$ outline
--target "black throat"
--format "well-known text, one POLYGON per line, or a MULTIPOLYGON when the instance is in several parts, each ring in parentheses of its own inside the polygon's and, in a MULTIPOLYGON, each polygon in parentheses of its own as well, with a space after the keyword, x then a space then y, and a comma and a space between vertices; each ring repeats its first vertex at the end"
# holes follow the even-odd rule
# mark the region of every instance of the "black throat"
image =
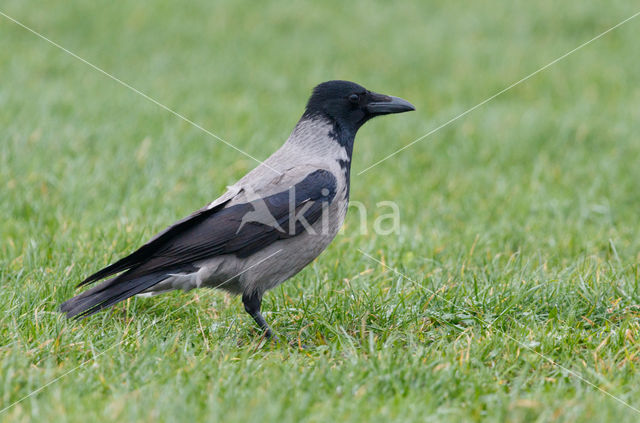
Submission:
POLYGON ((340 120, 332 117, 325 113, 306 110, 301 119, 308 120, 322 120, 330 124, 331 128, 327 134, 328 138, 343 148, 347 155, 346 159, 342 158, 335 159, 343 172, 346 183, 346 197, 349 198, 350 188, 350 172, 355 136, 358 129, 352 129, 347 125, 341 124, 340 120))
POLYGON ((342 125, 336 120, 328 118, 332 121, 332 128, 327 135, 344 148, 347 154, 347 159, 336 159, 344 175, 346 183, 346 197, 348 201, 350 190, 350 172, 355 136, 357 130, 351 130, 342 125))

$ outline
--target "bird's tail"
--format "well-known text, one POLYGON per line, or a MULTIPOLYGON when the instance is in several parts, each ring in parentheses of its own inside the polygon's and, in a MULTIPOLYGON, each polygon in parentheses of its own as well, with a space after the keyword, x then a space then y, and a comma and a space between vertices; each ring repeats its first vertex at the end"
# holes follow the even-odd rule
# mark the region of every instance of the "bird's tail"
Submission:
POLYGON ((101 310, 142 292, 172 275, 164 271, 147 274, 136 277, 126 277, 127 273, 118 276, 107 280, 92 288, 72 298, 61 304, 60 311, 66 313, 67 317, 72 318, 72 317, 83 318, 91 315, 101 310))

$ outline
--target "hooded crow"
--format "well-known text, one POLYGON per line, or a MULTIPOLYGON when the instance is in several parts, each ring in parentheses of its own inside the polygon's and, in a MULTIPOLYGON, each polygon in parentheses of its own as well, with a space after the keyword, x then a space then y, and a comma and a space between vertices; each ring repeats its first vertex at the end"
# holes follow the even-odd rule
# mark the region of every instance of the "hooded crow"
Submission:
POLYGON ((298 273, 321 253, 337 234, 345 218, 349 197, 351 159, 356 132, 366 122, 375 116, 416 110, 410 103, 400 98, 375 93, 353 82, 335 80, 323 83, 314 88, 303 115, 282 147, 228 189, 222 196, 161 232, 134 252, 86 278, 79 287, 109 278, 63 303, 60 308, 68 317, 86 317, 135 295, 160 293, 177 289, 188 290, 200 287, 218 288, 242 296, 243 306, 269 338, 273 333, 260 311, 263 294, 298 273))

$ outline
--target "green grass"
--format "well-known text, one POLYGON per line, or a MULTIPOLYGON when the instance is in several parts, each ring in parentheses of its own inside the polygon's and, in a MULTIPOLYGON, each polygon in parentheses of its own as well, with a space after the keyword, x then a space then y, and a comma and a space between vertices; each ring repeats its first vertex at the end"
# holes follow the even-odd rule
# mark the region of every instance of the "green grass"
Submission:
POLYGON ((418 112, 378 119, 364 127, 357 138, 351 194, 369 208, 368 234, 360 234, 357 213, 349 214, 345 230, 316 262, 265 297, 266 316, 279 334, 310 346, 307 350, 260 344, 259 333, 238 300, 220 292, 196 291, 128 301, 83 322, 69 321, 55 311, 58 304, 74 294, 74 285, 88 274, 138 246, 153 233, 210 201, 256 163, 0 16, 0 410, 56 378, 61 379, 0 414, 0 421, 416 421, 639 421, 637 413, 595 388, 592 384, 640 409, 640 296, 640 72, 639 17, 368 172, 356 175, 369 165, 640 10, 629 1, 551 2, 326 2, 317 4, 234 2, 37 2, 8 0, 0 10, 31 27, 262 160, 282 143, 299 117, 312 85, 331 78, 353 79, 374 90, 404 97, 416 105, 418 112), (383 236, 371 232, 379 201, 395 200, 401 209, 400 233, 383 236), (359 248, 407 276, 411 281, 361 254, 359 248))

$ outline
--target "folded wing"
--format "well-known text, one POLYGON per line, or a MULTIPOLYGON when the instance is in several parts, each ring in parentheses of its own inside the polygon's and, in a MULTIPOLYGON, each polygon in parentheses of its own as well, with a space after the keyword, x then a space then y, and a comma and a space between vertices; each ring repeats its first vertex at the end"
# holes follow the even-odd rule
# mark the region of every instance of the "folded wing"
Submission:
POLYGON ((69 316, 86 316, 146 290, 165 279, 173 273, 195 271, 194 262, 225 254, 233 254, 240 258, 250 256, 277 241, 299 235, 305 230, 305 223, 313 224, 320 218, 324 204, 330 203, 336 194, 336 178, 330 171, 317 170, 308 174, 299 182, 277 193, 250 201, 233 204, 228 200, 209 209, 203 208, 157 235, 153 239, 131 254, 88 277, 80 285, 88 284, 113 275, 120 274, 62 304, 61 309, 69 316))

